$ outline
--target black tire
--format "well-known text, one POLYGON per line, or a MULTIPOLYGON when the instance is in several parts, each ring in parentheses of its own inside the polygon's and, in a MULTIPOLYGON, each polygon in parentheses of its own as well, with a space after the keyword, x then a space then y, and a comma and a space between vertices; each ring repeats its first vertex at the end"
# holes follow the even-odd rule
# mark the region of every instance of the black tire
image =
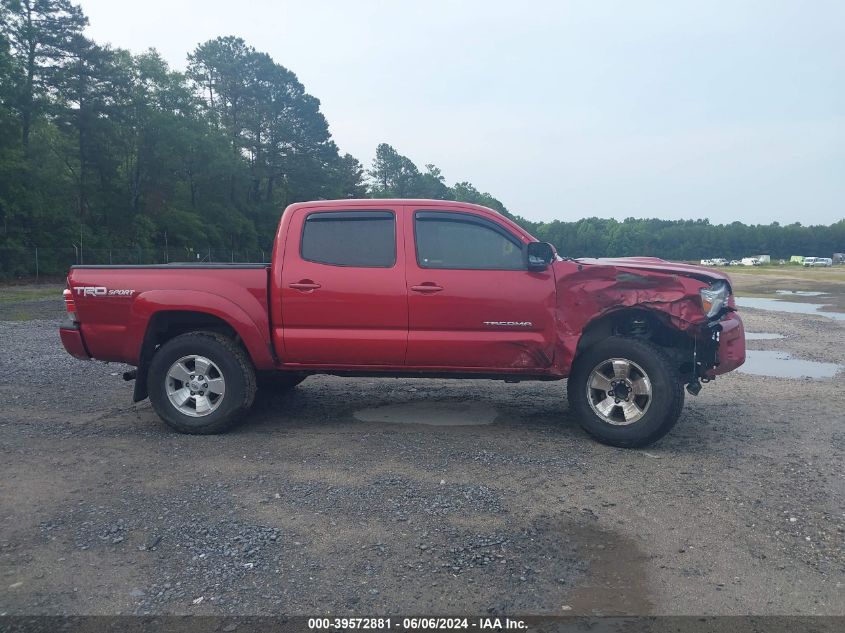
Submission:
POLYGON ((289 372, 272 371, 259 373, 257 377, 257 384, 259 389, 263 391, 270 391, 283 392, 292 389, 302 383, 308 377, 305 375, 289 372))
MULTIPOLYGON (((684 391, 679 369, 660 347, 646 340, 613 336, 601 341, 583 352, 576 358, 567 386, 569 402, 582 428, 600 442, 614 446, 627 448, 642 447, 652 444, 669 432, 677 422, 684 404, 684 391), (613 407, 607 417, 616 420, 617 425, 607 421, 591 403, 598 401, 598 406, 602 405, 602 389, 591 389, 588 393, 588 384, 594 371, 612 359, 623 359, 633 363, 629 368, 633 377, 639 382, 641 369, 649 381, 651 394, 648 401, 628 390, 628 398, 640 398, 633 403, 645 413, 635 420, 636 413, 629 418, 636 421, 627 422, 628 414, 620 407, 613 407)), ((626 393, 627 385, 620 385, 621 393, 626 393)), ((616 401, 608 395, 610 404, 616 401)), ((611 381, 618 379, 611 373, 611 381)))
POLYGON ((249 358, 242 348, 229 338, 218 333, 201 331, 182 334, 164 343, 156 352, 149 366, 148 375, 149 398, 156 413, 172 428, 180 433, 193 434, 213 434, 225 432, 241 420, 243 413, 253 404, 256 388, 255 371, 249 358), (168 397, 168 372, 178 360, 192 355, 201 356, 210 360, 225 381, 225 392, 214 410, 207 414, 196 417, 183 413, 168 397))

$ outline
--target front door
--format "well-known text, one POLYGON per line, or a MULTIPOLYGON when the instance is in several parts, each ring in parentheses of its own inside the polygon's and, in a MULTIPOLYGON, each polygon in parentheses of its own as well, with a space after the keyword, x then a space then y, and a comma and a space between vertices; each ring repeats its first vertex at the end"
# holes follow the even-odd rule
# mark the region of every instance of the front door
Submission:
POLYGON ((408 314, 404 270, 404 244, 396 235, 402 235, 401 207, 385 207, 374 202, 372 209, 298 209, 290 221, 281 277, 281 301, 285 364, 340 366, 400 366, 404 363, 407 341, 408 314))
POLYGON ((529 272, 526 265, 524 240, 510 231, 506 225, 478 212, 419 206, 407 208, 405 233, 409 315, 409 338, 406 364, 410 367, 434 367, 516 371, 549 368, 553 361, 555 325, 555 284, 552 270, 529 272))

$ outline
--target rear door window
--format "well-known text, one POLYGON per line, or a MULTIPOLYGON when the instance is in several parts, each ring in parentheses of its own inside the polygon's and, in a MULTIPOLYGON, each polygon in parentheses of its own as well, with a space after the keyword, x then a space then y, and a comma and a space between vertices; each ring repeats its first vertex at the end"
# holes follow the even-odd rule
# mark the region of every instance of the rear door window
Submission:
POLYGON ((301 256, 303 260, 335 266, 390 268, 396 263, 396 221, 392 211, 374 211, 338 211, 309 213, 304 222, 301 245, 301 256))

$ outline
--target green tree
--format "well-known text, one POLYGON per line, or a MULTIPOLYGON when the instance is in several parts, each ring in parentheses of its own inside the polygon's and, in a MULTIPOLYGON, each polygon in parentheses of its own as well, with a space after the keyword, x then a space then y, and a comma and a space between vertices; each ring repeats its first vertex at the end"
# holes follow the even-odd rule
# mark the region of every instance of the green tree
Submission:
POLYGON ((137 55, 99 45, 82 35, 88 19, 68 0, 0 0, 0 277, 26 273, 25 247, 41 245, 41 271, 62 274, 80 251, 86 262, 109 260, 106 248, 115 251, 115 263, 162 260, 166 240, 170 259, 191 259, 221 249, 243 251, 269 250, 281 212, 287 204, 301 200, 360 197, 402 197, 465 201, 489 207, 572 256, 655 255, 679 260, 768 253, 777 258, 798 254, 824 255, 845 249, 845 219, 828 227, 774 224, 750 226, 738 222, 715 226, 704 220, 613 219, 589 218, 536 224, 512 213, 501 200, 463 180, 450 186, 441 170, 431 163, 421 169, 386 142, 379 145, 369 171, 354 156, 339 153, 317 98, 309 94, 293 72, 237 37, 220 37, 201 44, 189 56, 188 73, 174 72, 154 50, 137 55), (71 256, 45 247, 63 246, 71 256), (158 254, 142 254, 142 249, 157 249, 158 254))
POLYGON ((415 164, 408 158, 400 154, 389 144, 383 143, 377 146, 375 159, 369 174, 371 181, 371 193, 374 197, 385 198, 407 198, 414 197, 419 186, 421 175, 415 164))
POLYGON ((48 105, 48 91, 53 86, 56 73, 61 71, 73 54, 80 36, 88 21, 78 6, 73 6, 69 0, 2 0, 6 12, 2 30, 22 71, 23 77, 18 87, 15 105, 21 120, 21 138, 24 148, 28 148, 33 119, 48 105))
POLYGON ((426 171, 420 174, 417 186, 417 195, 422 198, 447 200, 454 199, 455 195, 451 188, 445 184, 445 178, 439 168, 432 164, 426 164, 426 171))
POLYGON ((350 157, 341 157, 329 133, 328 123, 320 110, 320 101, 306 92, 294 73, 246 44, 242 39, 229 36, 202 43, 189 57, 188 75, 194 84, 212 124, 225 132, 236 155, 245 157, 249 171, 248 183, 231 182, 230 195, 232 201, 249 208, 255 223, 264 226, 277 220, 279 208, 293 201, 315 198, 357 195, 363 192, 359 164, 350 157))

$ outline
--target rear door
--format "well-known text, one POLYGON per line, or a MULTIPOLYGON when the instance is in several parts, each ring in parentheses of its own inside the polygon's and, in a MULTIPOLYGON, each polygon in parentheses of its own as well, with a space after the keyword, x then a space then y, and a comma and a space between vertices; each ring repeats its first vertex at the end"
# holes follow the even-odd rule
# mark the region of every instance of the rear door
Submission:
POLYGON ((296 210, 289 226, 282 271, 281 301, 285 364, 344 366, 400 366, 404 363, 407 341, 408 315, 404 268, 404 248, 402 236, 401 207, 382 206, 375 202, 371 209, 306 208, 296 210))
POLYGON ((489 216, 465 210, 420 206, 406 208, 407 223, 405 229, 409 316, 408 366, 502 370, 524 370, 548 368, 553 360, 555 322, 555 286, 552 268, 539 272, 528 272, 526 265, 523 239, 489 216))

